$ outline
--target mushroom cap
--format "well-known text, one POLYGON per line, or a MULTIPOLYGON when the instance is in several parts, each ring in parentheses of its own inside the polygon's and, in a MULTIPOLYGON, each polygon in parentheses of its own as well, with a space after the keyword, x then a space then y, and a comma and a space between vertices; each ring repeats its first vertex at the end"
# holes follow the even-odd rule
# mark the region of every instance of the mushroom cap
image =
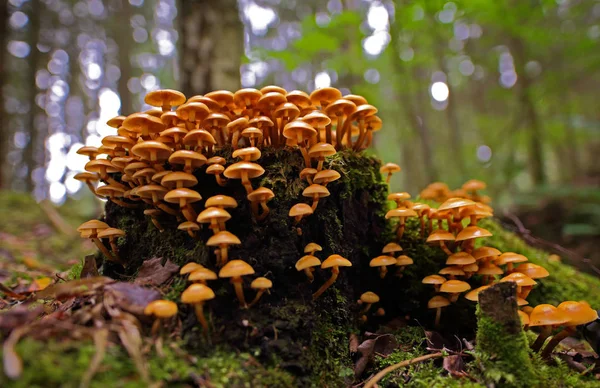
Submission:
MULTIPOLYGON (((320 111, 314 111, 307 114, 299 119, 303 121, 313 127, 319 129, 324 128, 331 123, 331 119, 327 115, 320 111)), ((316 130, 315 133, 316 135, 316 130)))
POLYGON ((312 255, 305 255, 296 262, 295 267, 297 271, 301 271, 307 268, 308 268, 321 265, 321 261, 316 257, 312 255))
POLYGON ((229 196, 223 195, 216 195, 207 199, 205 203, 206 208, 210 207, 227 208, 236 208, 238 205, 237 201, 233 198, 229 196))
POLYGON ((417 217, 418 215, 414 210, 406 208, 398 208, 390 210, 386 213, 385 218, 387 219, 395 217, 417 217))
POLYGON ((368 291, 367 291, 360 296, 360 300, 364 303, 372 304, 380 301, 380 297, 376 294, 374 292, 368 291))
POLYGON ((128 164, 124 167, 124 170, 126 174, 132 175, 137 171, 146 168, 150 167, 149 166, 148 164, 144 162, 140 162, 136 161, 137 162, 132 162, 128 164))
POLYGON ((294 103, 286 102, 279 105, 273 112, 273 117, 277 119, 280 118, 285 118, 289 120, 295 120, 300 114, 300 110, 294 103))
POLYGON ((345 258, 337 254, 332 254, 334 255, 330 255, 321 265, 321 268, 324 269, 332 267, 347 266, 347 267, 352 266, 351 262, 345 258))
POLYGON ((486 218, 489 217, 493 216, 493 213, 486 211, 483 209, 477 206, 466 206, 468 207, 461 208, 459 214, 459 215, 461 219, 473 216, 474 215, 478 219, 486 218))
POLYGON ((220 208, 214 207, 208 207, 199 214, 197 218, 197 222, 202 223, 211 223, 212 219, 218 222, 230 220, 231 216, 226 210, 220 208))
POLYGON ((98 232, 98 238, 105 238, 125 236, 125 232, 123 230, 115 228, 110 227, 98 232))
POLYGON ((519 286, 532 286, 538 283, 526 275, 522 273, 518 272, 514 272, 499 280, 501 281, 499 282, 514 282, 519 286))
POLYGON ((110 173, 118 172, 119 170, 111 164, 110 160, 104 159, 96 159, 88 162, 84 167, 85 170, 89 172, 99 173, 101 174, 105 172, 110 173))
POLYGON ((472 290, 465 295, 465 298, 468 300, 478 302, 478 294, 482 291, 492 286, 490 285, 485 285, 472 290))
POLYGON ((380 173, 384 174, 385 173, 396 173, 401 171, 401 167, 398 165, 394 163, 385 163, 380 169, 380 173))
POLYGON ((474 179, 472 179, 462 184, 462 189, 466 191, 471 191, 484 190, 486 187, 486 183, 482 181, 474 179))
POLYGON ((423 277, 422 283, 425 284, 432 284, 436 285, 438 284, 442 284, 447 281, 444 277, 437 275, 433 274, 435 275, 429 275, 424 278, 423 277))
MULTIPOLYGON (((304 168, 300 173, 300 177, 301 179, 305 179, 308 176, 314 176, 319 172, 314 168, 304 168)), ((321 171, 325 171, 327 170, 323 170, 321 171)), ((316 181, 315 183, 317 183, 316 181)))
POLYGON ((382 250, 382 253, 391 253, 398 252, 403 250, 402 247, 398 244, 394 242, 389 242, 391 243, 386 244, 382 250))
POLYGON ((185 172, 178 171, 176 172, 172 172, 164 176, 161 181, 161 184, 168 189, 172 189, 176 188, 178 182, 182 183, 184 187, 191 187, 195 186, 198 182, 197 178, 193 175, 185 172))
POLYGON ((313 242, 307 244, 304 249, 304 253, 314 252, 318 251, 322 251, 322 247, 319 245, 313 242))
POLYGON ((271 189, 264 187, 260 187, 255 190, 251 193, 247 195, 248 200, 252 202, 257 201, 261 202, 265 202, 270 200, 274 198, 275 196, 271 189))
POLYGON ((345 116, 347 117, 351 115, 357 110, 357 106, 352 101, 342 98, 340 98, 329 104, 324 110, 326 114, 330 117, 339 116, 345 116))
POLYGON ((426 204, 422 203, 413 203, 412 207, 411 208, 416 211, 418 212, 420 211, 429 210, 430 208, 430 206, 426 204))
MULTIPOLYGON (((167 125, 171 124, 174 125, 180 121, 175 111, 167 111, 162 113, 160 117, 164 124, 167 125)), ((184 128, 178 127, 175 128, 179 128, 183 129, 184 128)))
POLYGON ((562 310, 558 309, 552 305, 548 304, 541 304, 534 307, 529 316, 530 321, 529 326, 531 327, 538 326, 557 325, 561 325, 569 322, 569 316, 562 310))
POLYGON ((146 305, 144 312, 145 315, 153 315, 157 318, 169 318, 177 314, 178 311, 177 304, 171 301, 165 300, 155 300, 146 305))
POLYGON ((438 210, 445 210, 475 205, 475 202, 471 200, 463 198, 451 198, 447 200, 443 203, 443 204, 439 206, 438 210))
POLYGON ((448 241, 454 241, 454 235, 446 230, 442 229, 438 229, 431 232, 431 234, 427 238, 426 242, 448 241))
POLYGON ((157 90, 147 93, 144 99, 144 102, 149 105, 159 107, 165 105, 170 105, 170 106, 183 104, 187 100, 184 94, 176 90, 168 89, 163 89, 161 90, 157 90))
POLYGON ((87 221, 80 225, 77 229, 78 233, 86 230, 96 230, 109 228, 109 225, 101 221, 97 220, 89 220, 91 221, 87 221))
POLYGON ((239 158, 246 161, 255 161, 261 157, 261 152, 258 148, 254 147, 247 147, 239 149, 238 149, 233 152, 232 155, 233 158, 239 158))
POLYGON ((531 306, 525 306, 520 309, 529 315, 533 311, 533 307, 531 306))
POLYGON ((529 315, 525 312, 520 310, 517 311, 522 326, 526 326, 529 325, 530 321, 529 315))
POLYGON ((215 294, 211 288, 203 284, 199 283, 194 283, 189 286, 181 295, 181 299, 182 303, 190 304, 194 304, 201 303, 207 300, 215 298, 215 294))
POLYGON ((123 148, 128 149, 135 144, 134 140, 128 137, 116 135, 112 135, 108 136, 105 136, 101 141, 104 146, 112 148, 119 147, 123 148))
POLYGON ((217 103, 222 107, 223 107, 234 102, 234 93, 230 91, 226 90, 216 90, 218 91, 213 91, 205 94, 205 97, 211 99, 217 103))
POLYGON ((298 90, 294 90, 289 92, 285 95, 287 100, 288 101, 292 103, 301 108, 306 108, 310 106, 311 105, 311 101, 309 95, 305 92, 298 90))
POLYGON ((467 282, 466 282, 458 280, 448 280, 441 285, 440 290, 441 292, 450 293, 458 293, 466 291, 472 288, 471 287, 467 282))
POLYGON ((196 129, 187 133, 184 137, 182 141, 184 145, 188 145, 191 146, 199 144, 203 144, 214 145, 216 144, 216 140, 214 138, 211 133, 203 129, 196 129))
POLYGON ((484 265, 479 267, 478 272, 476 272, 480 275, 501 275, 505 272, 500 267, 492 263, 487 263, 484 265))
POLYGON ((97 147, 89 146, 83 146, 76 151, 77 154, 85 156, 91 156, 93 157, 99 154, 98 149, 97 147))
POLYGON ((455 241, 462 241, 477 238, 487 237, 492 236, 492 233, 485 229, 477 226, 467 226, 456 236, 455 241))
POLYGON ((246 106, 246 104, 251 105, 256 104, 262 95, 262 94, 259 90, 252 88, 244 88, 234 92, 234 103, 239 106, 246 106))
POLYGON ((294 120, 285 125, 283 132, 284 138, 296 140, 300 134, 301 139, 308 139, 315 135, 316 135, 317 131, 308 122, 301 120, 294 120))
POLYGON ((343 98, 353 102, 357 106, 363 105, 368 103, 366 99, 363 96, 351 94, 350 94, 343 96, 343 98))
POLYGON ((258 137, 263 135, 263 132, 259 129, 255 127, 248 127, 244 129, 243 129, 241 133, 243 137, 258 137))
POLYGON ((182 120, 188 121, 192 121, 198 123, 205 119, 210 113, 210 109, 208 105, 202 102, 198 101, 190 101, 178 107, 176 110, 177 117, 182 120))
POLYGON ((250 287, 254 289, 261 289, 263 290, 272 288, 273 283, 272 282, 272 281, 264 277, 261 277, 254 279, 251 283, 250 287))
POLYGON ((327 170, 322 170, 316 173, 313 178, 313 182, 317 184, 327 184, 331 182, 335 181, 341 178, 341 177, 340 173, 334 170, 330 169, 325 169, 327 170))
POLYGON ((119 128, 122 124, 125 119, 125 116, 120 115, 109 119, 106 123, 107 125, 113 128, 119 128))
POLYGON ((291 217, 302 216, 313 214, 313 209, 307 204, 303 203, 300 203, 293 205, 289 212, 289 216, 291 217))
POLYGON ((232 179, 241 179, 243 171, 246 171, 249 179, 251 179, 263 175, 265 171, 261 165, 254 163, 242 161, 233 164, 226 168, 224 172, 225 177, 232 179))
POLYGON ((465 276, 465 273, 461 266, 449 266, 440 270, 438 273, 442 275, 465 276))
POLYGON ((209 246, 232 245, 237 245, 242 243, 237 236, 228 231, 220 231, 209 238, 205 245, 209 246))
POLYGON ((198 281, 215 280, 218 278, 216 273, 209 269, 205 268, 198 268, 190 273, 189 280, 189 281, 194 282, 198 281))
POLYGON ((397 257, 396 265, 399 266, 405 266, 414 264, 414 263, 413 259, 406 255, 401 255, 397 257))
POLYGON ((586 324, 590 322, 594 321, 598 319, 598 315, 597 311, 593 309, 588 305, 580 302, 570 301, 565 301, 558 305, 558 309, 566 313, 569 319, 567 324, 570 326, 576 326, 586 324))
POLYGON ((522 298, 518 296, 517 297, 517 305, 520 306, 524 306, 529 304, 529 302, 523 298, 522 298))
POLYGON ((204 96, 200 95, 196 95, 191 97, 190 97, 185 105, 188 105, 194 103, 200 103, 206 105, 209 111, 220 111, 221 109, 221 105, 217 102, 211 98, 204 96))
POLYGON ((153 216, 160 216, 162 213, 162 211, 158 209, 145 209, 143 213, 144 215, 153 216))
POLYGON ((374 132, 378 131, 382 128, 383 124, 381 118, 375 115, 373 115, 365 118, 365 123, 367 127, 367 130, 370 130, 374 132))
POLYGON ((363 105, 358 106, 354 112, 350 115, 350 119, 355 120, 362 119, 366 119, 366 118, 374 115, 378 112, 377 108, 371 105, 367 104, 363 104, 363 105))
POLYGON ((152 181, 157 183, 160 184, 162 180, 162 178, 172 172, 169 170, 163 170, 165 171, 160 171, 152 175, 151 179, 152 181))
POLYGON ((102 196, 115 197, 122 197, 125 191, 125 189, 121 187, 112 185, 105 185, 97 188, 96 191, 97 194, 102 196))
POLYGON ((255 273, 254 269, 247 263, 241 260, 230 260, 223 266, 219 272, 219 277, 222 278, 239 277, 249 275, 255 273))
POLYGON ((219 165, 225 165, 226 163, 226 162, 225 158, 218 156, 214 156, 210 158, 209 158, 207 162, 210 165, 218 164, 219 165))
POLYGON ((411 195, 407 192, 395 192, 397 193, 392 193, 388 195, 387 199, 391 201, 400 201, 407 200, 411 198, 411 195))
POLYGON ((223 165, 219 164, 212 164, 206 169, 206 173, 210 175, 219 175, 224 172, 225 168, 223 165))
POLYGON ((274 126, 275 125, 271 119, 269 117, 265 116, 259 116, 254 118, 249 121, 249 124, 254 126, 260 129, 263 128, 270 128, 274 126))
POLYGON ((473 256, 466 252, 456 252, 448 257, 446 263, 446 265, 466 265, 471 264, 476 262, 475 258, 473 256))
POLYGON ((428 301, 428 308, 431 309, 435 309, 445 307, 451 304, 451 302, 446 298, 440 295, 437 295, 433 297, 428 301))
POLYGON ((522 273, 526 275, 532 279, 536 279, 548 277, 549 273, 544 267, 531 263, 522 263, 515 268, 516 271, 522 273))
POLYGON ((180 223, 177 228, 179 230, 187 231, 190 230, 194 231, 198 231, 200 228, 198 224, 192 221, 186 221, 181 223, 180 223))
POLYGON ((80 172, 74 176, 74 179, 84 182, 94 182, 100 180, 100 176, 96 173, 86 172, 80 172))
POLYGON ((114 157, 110 160, 112 165, 122 170, 124 170, 124 169, 127 165, 135 160, 134 157, 128 156, 123 156, 121 157, 114 157))
POLYGON ((471 254, 477 260, 479 260, 485 257, 496 257, 502 254, 502 252, 497 249, 492 247, 483 246, 473 250, 471 254))
POLYGON ((149 184, 151 185, 145 185, 137 188, 135 194, 143 198, 152 198, 153 195, 156 195, 160 199, 164 198, 168 191, 165 187, 158 185, 149 184))
POLYGON ((203 268, 205 267, 203 265, 193 262, 192 262, 185 264, 180 270, 180 275, 184 275, 192 272, 198 269, 203 268))
POLYGON ((397 260, 395 257, 391 256, 382 255, 375 258, 370 261, 370 267, 378 267, 392 265, 396 264, 397 260))
POLYGON ((515 253, 516 252, 505 252, 493 261, 497 265, 505 265, 509 263, 518 263, 527 262, 528 258, 523 255, 515 253))
POLYGON ((338 89, 331 87, 326 87, 317 89, 310 94, 310 99, 313 105, 317 106, 326 107, 330 103, 342 97, 341 93, 338 89))
POLYGON ((270 113, 274 110, 274 108, 287 101, 284 94, 276 92, 269 92, 262 95, 257 103, 257 107, 265 114, 270 113))
POLYGON ((302 194, 303 196, 312 198, 316 196, 317 198, 321 198, 329 196, 330 194, 329 190, 326 187, 319 184, 313 184, 304 189, 302 194))
POLYGON ((275 85, 267 85, 260 89, 260 91, 263 95, 264 94, 272 92, 281 93, 279 94, 287 95, 287 91, 283 88, 275 85))
POLYGON ((330 144, 328 143, 321 142, 314 145, 309 149, 308 153, 311 158, 318 158, 331 156, 335 154, 336 152, 335 148, 330 144))
POLYGON ((462 266, 463 271, 466 273, 474 273, 478 271, 479 267, 477 263, 473 263, 466 265, 462 266))
POLYGON ((130 115, 123 121, 122 126, 131 132, 136 133, 142 133, 144 129, 151 133, 157 133, 162 131, 166 128, 161 119, 145 113, 135 113, 130 115))
POLYGON ((141 159, 150 160, 152 153, 155 152, 157 160, 167 160, 172 152, 171 148, 163 143, 156 141, 149 140, 138 143, 131 148, 131 152, 135 155, 140 157, 141 159))
POLYGON ((204 127, 224 129, 230 121, 229 116, 219 113, 212 112, 203 120, 202 124, 204 127))
POLYGON ((203 155, 197 152, 189 150, 179 150, 172 153, 168 159, 169 163, 174 164, 184 164, 190 160, 192 168, 197 168, 203 166, 207 162, 207 158, 203 155))

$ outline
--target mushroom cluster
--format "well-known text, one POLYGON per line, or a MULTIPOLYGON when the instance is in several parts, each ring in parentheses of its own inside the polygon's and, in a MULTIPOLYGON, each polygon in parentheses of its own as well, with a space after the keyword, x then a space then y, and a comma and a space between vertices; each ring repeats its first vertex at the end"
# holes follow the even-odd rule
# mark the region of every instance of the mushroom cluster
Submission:
POLYGON ((450 198, 463 198, 478 202, 485 204, 489 204, 491 200, 490 196, 480 194, 480 191, 485 190, 487 186, 485 182, 475 179, 471 179, 463 184, 460 189, 450 190, 449 188, 445 183, 439 182, 433 182, 420 192, 420 198, 435 201, 441 203, 450 198))
POLYGON ((81 237, 91 239, 106 258, 109 261, 122 264, 122 260, 119 256, 119 251, 116 239, 125 236, 125 232, 119 229, 110 227, 108 224, 98 220, 90 220, 80 225, 77 229, 81 237), (111 250, 108 249, 106 245, 104 245, 101 239, 108 239, 111 250))

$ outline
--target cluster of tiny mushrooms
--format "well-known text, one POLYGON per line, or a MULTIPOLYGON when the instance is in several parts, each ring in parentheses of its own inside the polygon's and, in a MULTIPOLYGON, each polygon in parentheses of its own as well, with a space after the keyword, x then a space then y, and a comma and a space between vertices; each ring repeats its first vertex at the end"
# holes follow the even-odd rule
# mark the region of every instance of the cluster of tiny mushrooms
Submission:
MULTIPOLYGON (((276 196, 270 188, 253 186, 252 181, 266 172, 258 162, 263 146, 300 151, 305 164, 299 176, 309 184, 302 194, 311 204, 299 202, 288 211, 295 226, 316 211, 320 199, 330 195, 327 184, 340 178, 340 172, 324 168, 325 159, 343 149, 363 150, 371 145, 373 133, 381 128, 381 121, 374 106, 358 95, 342 95, 338 89, 329 87, 318 89, 310 94, 297 90, 289 92, 279 86, 267 86, 259 90, 248 88, 232 92, 222 90, 187 98, 179 91, 167 89, 150 92, 145 96, 145 103, 158 108, 110 119, 107 124, 116 129, 116 134, 104 137, 100 147, 84 146, 77 152, 90 158, 84 171, 76 175, 98 197, 127 208, 145 208, 144 213, 159 231, 164 231, 160 220, 168 215, 179 219, 178 229, 197 239, 202 224, 207 224, 213 233, 205 245, 215 247, 217 273, 193 261, 181 267, 180 274, 187 277, 191 284, 181 295, 181 302, 193 305, 198 320, 206 334, 210 330, 203 311, 204 303, 216 297, 206 282, 222 278, 230 278, 241 306, 247 308, 255 304, 273 285, 271 280, 261 276, 252 281, 251 288, 257 290, 254 299, 248 304, 245 298, 242 277, 254 274, 254 269, 243 260, 229 260, 228 247, 242 243, 237 236, 226 230, 225 224, 231 217, 227 210, 239 206, 234 198, 222 194, 207 198, 201 211, 196 206, 203 198, 197 190, 198 180, 194 174, 200 169, 213 177, 219 186, 232 185, 238 179, 245 188, 255 221, 264 221, 270 213, 268 202, 276 196), (218 154, 222 149, 232 149, 232 157, 240 160, 226 167, 227 160, 218 154)), ((378 268, 380 278, 385 278, 391 265, 397 268, 395 276, 401 277, 406 266, 414 264, 410 257, 398 254, 407 218, 419 217, 422 237, 428 232, 427 243, 438 245, 448 255, 447 268, 422 280, 449 296, 436 295, 429 301, 428 307, 436 310, 435 324, 439 325, 442 308, 456 301, 461 292, 471 289, 468 279, 479 279, 482 286, 466 294, 467 299, 477 301, 477 293, 495 283, 497 275, 507 274, 499 280, 517 282, 519 306, 524 306, 535 280, 549 275, 545 268, 528 262, 525 256, 484 246, 474 249, 475 240, 492 234, 477 225, 478 219, 493 216, 488 197, 478 193, 486 187, 482 181, 471 180, 458 190, 450 191, 445 184, 436 181, 419 194, 424 199, 443 202, 438 209, 411 202, 409 193, 392 193, 387 198, 398 205, 386 214, 386 219, 397 219, 396 239, 383 248, 382 255, 372 259, 369 266, 378 268)), ((546 354, 577 325, 596 319, 596 312, 584 302, 565 302, 558 306, 541 305, 529 310, 525 306, 519 311, 524 327, 542 326, 542 332, 533 347, 538 350, 555 327, 564 326, 544 350, 546 354)), ((335 253, 322 262, 314 255, 322 249, 317 243, 309 243, 295 268, 305 273, 309 282, 314 281, 314 268, 331 269, 331 277, 312 295, 315 300, 338 279, 340 267, 353 266, 350 261, 335 253)), ((124 238, 126 233, 97 220, 90 220, 77 228, 82 237, 92 239, 108 261, 124 264, 119 255, 117 238, 124 238), (101 240, 108 239, 110 250, 101 240)), ((166 299, 149 303, 144 312, 156 318, 151 332, 161 330, 161 321, 177 314, 177 304, 166 299)), ((379 302, 379 296, 367 290, 360 298, 360 317, 363 322, 372 305, 379 302)), ((397 164, 387 163, 379 170, 388 179, 401 169, 397 164)), ((375 315, 385 315, 384 309, 378 308, 375 315)))

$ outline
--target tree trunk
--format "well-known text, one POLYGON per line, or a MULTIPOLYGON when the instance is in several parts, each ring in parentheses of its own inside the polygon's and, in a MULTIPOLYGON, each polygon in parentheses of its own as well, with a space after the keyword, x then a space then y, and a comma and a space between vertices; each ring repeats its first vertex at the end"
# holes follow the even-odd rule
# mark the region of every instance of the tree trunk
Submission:
MULTIPOLYGON (((6 162, 6 158, 9 148, 10 135, 7 120, 5 116, 3 93, 0 93, 0 189, 7 189, 10 185, 8 174, 8 167, 6 162)), ((5 79, 4 73, 5 73, 4 65, 6 60, 6 45, 8 30, 8 2, 2 1, 4 2, 0 2, 0 83, 0 92, 3 88, 5 79)))
POLYGON ((132 30, 130 24, 130 19, 132 15, 131 5, 127 1, 123 1, 119 10, 119 14, 122 18, 122 22, 115 23, 115 39, 118 43, 118 59, 121 74, 117 86, 121 104, 120 115, 128 115, 134 112, 134 110, 132 94, 128 87, 128 81, 133 74, 133 67, 131 63, 132 39, 132 30))
POLYGON ((38 90, 36 83, 36 73, 41 57, 40 52, 37 48, 37 44, 39 40, 41 5, 40 0, 32 0, 31 3, 29 17, 29 42, 31 50, 28 60, 29 71, 28 80, 30 111, 27 118, 28 142, 23 152, 23 159, 27 167, 27 176, 25 182, 27 192, 33 192, 35 188, 35 180, 33 176, 33 172, 40 162, 39 157, 40 130, 39 129, 40 123, 38 119, 43 113, 36 102, 36 98, 38 90))
POLYGON ((181 0, 179 10, 180 18, 181 44, 180 57, 181 67, 181 89, 185 95, 189 97, 198 94, 204 94, 211 91, 222 89, 234 91, 240 88, 240 69, 241 59, 244 53, 244 28, 239 16, 237 1, 233 0, 223 0, 217 1, 201 0, 195 1, 181 0))

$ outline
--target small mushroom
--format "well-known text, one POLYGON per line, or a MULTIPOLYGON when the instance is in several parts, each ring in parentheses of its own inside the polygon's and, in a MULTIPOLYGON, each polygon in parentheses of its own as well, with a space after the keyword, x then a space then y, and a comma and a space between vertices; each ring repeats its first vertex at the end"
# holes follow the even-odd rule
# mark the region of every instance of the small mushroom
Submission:
POLYGON ((251 184, 250 179, 258 177, 264 174, 265 171, 263 167, 255 163, 242 161, 233 164, 225 169, 224 174, 228 179, 241 179, 242 183, 246 190, 247 194, 252 193, 253 189, 251 184))
POLYGON ((314 267, 321 265, 321 261, 310 253, 304 256, 296 262, 295 267, 298 271, 304 271, 311 284, 314 280, 313 271, 314 273, 314 267))
POLYGON ((332 274, 330 278, 313 294, 313 300, 317 299, 328 288, 335 282, 339 274, 339 267, 349 267, 353 264, 348 260, 337 254, 332 254, 321 264, 321 268, 324 269, 331 268, 332 274))
POLYGON ((272 288, 272 281, 264 277, 259 277, 252 281, 250 288, 257 290, 257 294, 253 300, 247 307, 251 307, 259 301, 264 292, 269 292, 269 289, 272 288))
POLYGON ((200 230, 199 226, 196 222, 192 221, 186 221, 179 224, 177 229, 180 230, 187 232, 190 237, 195 239, 197 236, 196 232, 200 230))
POLYGON ((163 232, 164 230, 157 217, 161 215, 162 213, 160 210, 156 209, 147 209, 145 210, 144 211, 144 215, 150 216, 151 220, 154 225, 159 231, 159 232, 163 232))
POLYGON ((116 239, 119 237, 125 236, 125 231, 115 228, 107 228, 98 232, 98 238, 102 239, 103 238, 109 238, 109 243, 116 259, 120 261, 118 253, 119 251, 116 239))
MULTIPOLYGON (((313 209, 308 205, 304 203, 298 203, 291 208, 289 212, 289 216, 294 218, 294 224, 296 225, 301 221, 303 217, 308 215, 313 214, 313 209)), ((300 235, 302 232, 300 228, 298 228, 298 234, 300 235)))
POLYGON ((422 283, 425 284, 430 284, 434 285, 435 292, 439 292, 441 285, 447 281, 443 276, 437 275, 433 274, 435 275, 429 275, 424 278, 423 277, 422 283))
POLYGON ((318 161, 317 172, 322 170, 325 157, 331 156, 336 153, 336 149, 332 145, 328 143, 321 142, 314 145, 310 148, 308 152, 309 156, 313 159, 317 159, 318 161))
POLYGON ((436 309, 435 325, 436 329, 440 327, 441 313, 442 308, 447 306, 451 304, 451 302, 446 298, 442 296, 438 295, 437 295, 433 297, 428 301, 428 308, 431 309, 436 309))
POLYGON ((466 275, 464 271, 461 266, 449 266, 442 269, 438 272, 441 275, 446 275, 448 276, 450 280, 454 280, 457 276, 464 276, 466 275))
POLYGON ((401 277, 403 276, 403 273, 406 267, 406 266, 414 264, 414 263, 413 259, 406 255, 401 255, 396 258, 396 261, 397 259, 396 265, 398 268, 397 273, 396 271, 396 276, 401 277))
POLYGON ((103 222, 96 220, 90 220, 80 225, 77 229, 77 231, 83 234, 85 233, 85 238, 91 239, 98 248, 104 255, 109 261, 119 262, 117 260, 104 245, 98 237, 98 231, 100 231, 109 228, 109 225, 103 222))
POLYGON ((398 244, 394 242, 389 242, 391 243, 386 244, 382 250, 382 253, 391 256, 395 256, 394 254, 403 250, 401 246, 398 244))
POLYGON ((244 295, 243 286, 243 281, 242 276, 250 275, 255 273, 254 269, 247 263, 241 260, 231 260, 224 265, 219 272, 219 278, 231 278, 231 282, 234 286, 237 297, 240 303, 243 308, 247 308, 247 306, 244 295))
POLYGON ((501 275, 505 272, 500 267, 491 262, 487 262, 480 266, 477 272, 478 275, 483 275, 482 284, 488 284, 495 280, 494 275, 501 275))
POLYGON ((555 335, 553 337, 544 348, 541 354, 542 358, 549 358, 554 348, 565 338, 576 333, 576 326, 583 325, 592 322, 598 319, 598 313, 588 305, 584 303, 572 301, 565 301, 558 305, 557 309, 565 313, 569 319, 568 322, 564 323, 564 329, 555 335))
POLYGON ((326 187, 319 184, 312 184, 303 191, 302 195, 306 197, 312 198, 313 202, 311 207, 314 213, 318 204, 320 198, 328 197, 330 194, 329 190, 326 187))
POLYGON ((341 177, 340 173, 336 171, 331 169, 326 169, 328 170, 322 170, 320 171, 315 174, 313 179, 315 184, 322 184, 323 186, 327 186, 327 184, 335 181, 341 178, 341 177))
POLYGON ((529 316, 530 321, 529 324, 530 327, 541 326, 541 331, 536 340, 531 346, 533 351, 538 352, 552 332, 553 327, 567 323, 570 319, 566 313, 549 304, 541 304, 535 307, 534 307, 529 316))
POLYGON ((472 287, 466 282, 458 280, 448 280, 442 284, 440 288, 440 292, 446 293, 450 293, 450 297, 449 301, 453 303, 457 301, 460 294, 461 293, 470 289, 472 287))
POLYGON ((452 255, 453 253, 447 246, 445 242, 448 241, 455 241, 455 236, 451 233, 442 229, 437 229, 431 233, 428 237, 426 241, 428 243, 439 243, 441 249, 448 255, 452 255))
POLYGON ((181 105, 185 103, 186 99, 184 94, 178 91, 170 89, 164 89, 160 90, 157 90, 147 93, 144 99, 144 102, 152 106, 161 107, 163 112, 170 111, 172 106, 181 105))
POLYGON ((217 266, 222 266, 226 264, 228 260, 228 247, 231 245, 237 245, 242 244, 238 237, 227 231, 219 231, 219 232, 210 237, 206 243, 207 246, 219 246, 219 259, 217 266))
POLYGON ((360 296, 359 304, 366 304, 360 312, 360 314, 364 314, 368 312, 372 305, 379 302, 380 298, 377 294, 373 293, 375 292, 367 291, 360 296))
POLYGON ((399 218, 399 223, 396 234, 399 241, 402 237, 404 232, 406 218, 413 217, 417 217, 418 215, 414 210, 405 208, 397 208, 388 211, 385 216, 386 219, 395 218, 399 218))
POLYGON ((300 178, 306 180, 311 186, 313 183, 313 178, 318 172, 316 169, 312 168, 304 168, 300 173, 300 178))
POLYGON ((381 255, 371 260, 369 264, 370 267, 377 267, 379 268, 380 278, 384 279, 388 271, 387 266, 395 265, 397 263, 397 259, 395 257, 391 256, 381 255))
POLYGON ((199 214, 196 221, 199 223, 210 223, 210 227, 215 235, 221 230, 222 225, 224 228, 224 223, 232 217, 225 209, 214 207, 208 207, 203 211, 199 214))
POLYGON ((380 173, 383 174, 387 174, 386 179, 386 183, 390 184, 389 183, 393 174, 401 171, 401 167, 394 163, 387 163, 380 168, 380 173))
POLYGON ((517 287, 517 295, 522 298, 525 298, 523 291, 523 287, 528 287, 527 295, 531 289, 537 282, 530 278, 526 275, 519 272, 514 272, 503 278, 499 282, 508 282, 508 281, 516 283, 517 287))
POLYGON ((177 304, 171 301, 165 300, 154 300, 147 305, 144 310, 144 314, 150 316, 154 316, 156 319, 152 326, 151 333, 154 335, 158 334, 162 327, 161 324, 163 320, 168 319, 176 315, 178 311, 177 304))
POLYGON ((492 236, 492 233, 485 229, 477 226, 468 226, 460 231, 457 235, 455 239, 456 242, 462 242, 463 249, 467 252, 471 252, 473 249, 475 239, 484 237, 488 237, 492 236))
POLYGON ((313 242, 312 242, 308 244, 307 244, 304 249, 304 253, 308 254, 309 255, 316 255, 314 254, 318 251, 322 251, 322 247, 319 245, 313 242))
POLYGON ((203 313, 203 307, 204 303, 208 300, 214 299, 215 295, 211 288, 203 284, 198 283, 194 283, 187 288, 181 295, 181 299, 182 303, 189 304, 194 306, 195 313, 198 320, 202 326, 205 332, 208 332, 209 328, 203 313))
POLYGON ((194 271, 199 269, 204 268, 204 266, 198 263, 193 262, 189 262, 182 267, 181 266, 179 274, 181 275, 185 275, 189 274, 194 271))
POLYGON ((265 219, 268 215, 270 211, 267 202, 275 197, 274 193, 269 188, 261 187, 246 196, 251 203, 251 206, 253 213, 257 220, 261 221, 265 219), (260 215, 258 209, 259 203, 263 211, 260 215))
POLYGON ((191 282, 198 282, 204 284, 206 284, 207 279, 208 280, 215 280, 218 278, 216 273, 212 271, 209 269, 202 267, 203 268, 198 268, 191 272, 188 279, 191 282))

